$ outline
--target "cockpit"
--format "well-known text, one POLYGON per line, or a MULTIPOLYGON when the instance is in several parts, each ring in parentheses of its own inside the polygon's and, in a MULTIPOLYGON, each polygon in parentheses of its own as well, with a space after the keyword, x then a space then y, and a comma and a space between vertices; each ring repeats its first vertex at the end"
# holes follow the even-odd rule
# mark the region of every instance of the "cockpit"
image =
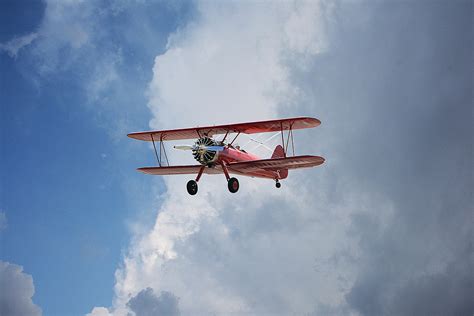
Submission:
POLYGON ((241 146, 237 144, 234 146, 231 144, 226 145, 230 148, 246 153, 248 153, 245 150, 240 147, 241 146))

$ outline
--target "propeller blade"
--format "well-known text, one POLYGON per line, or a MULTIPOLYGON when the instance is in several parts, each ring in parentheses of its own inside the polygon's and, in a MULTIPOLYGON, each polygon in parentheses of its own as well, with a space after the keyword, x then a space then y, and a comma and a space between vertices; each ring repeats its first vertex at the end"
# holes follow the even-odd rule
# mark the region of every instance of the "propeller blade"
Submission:
POLYGON ((193 150, 194 148, 194 146, 188 145, 177 145, 172 147, 176 148, 174 149, 185 150, 193 150))

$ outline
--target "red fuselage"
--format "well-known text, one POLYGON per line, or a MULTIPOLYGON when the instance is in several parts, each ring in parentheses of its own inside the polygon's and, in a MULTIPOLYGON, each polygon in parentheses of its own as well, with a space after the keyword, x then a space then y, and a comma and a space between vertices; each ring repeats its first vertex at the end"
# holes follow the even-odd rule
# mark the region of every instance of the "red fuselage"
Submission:
MULTIPOLYGON (((223 150, 218 152, 217 158, 215 161, 218 167, 222 162, 226 164, 240 162, 260 160, 263 159, 255 155, 239 149, 226 146, 223 150)), ((246 172, 238 172, 229 167, 229 172, 246 176, 266 178, 275 179, 283 179, 287 177, 288 171, 284 170, 279 171, 258 169, 258 170, 246 172)))
POLYGON ((222 151, 218 152, 217 161, 220 162, 224 162, 228 164, 231 163, 235 162, 248 161, 259 160, 263 158, 261 158, 245 151, 234 148, 229 147, 225 147, 222 151))

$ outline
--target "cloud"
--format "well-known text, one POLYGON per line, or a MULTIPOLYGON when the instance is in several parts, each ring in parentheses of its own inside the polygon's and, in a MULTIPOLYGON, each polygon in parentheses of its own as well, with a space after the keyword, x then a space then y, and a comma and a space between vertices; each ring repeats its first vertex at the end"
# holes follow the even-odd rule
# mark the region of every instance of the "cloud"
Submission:
POLYGON ((22 48, 31 44, 38 36, 38 34, 33 32, 33 33, 28 34, 20 37, 16 37, 9 41, 5 43, 0 43, 0 50, 4 50, 6 52, 11 56, 9 57, 16 58, 18 54, 18 53, 22 48))
POLYGON ((32 276, 24 273, 22 267, 18 265, 0 261, 0 315, 6 315, 17 316, 24 315, 41 315, 41 309, 31 301, 35 291, 32 276))
POLYGON ((61 71, 65 71, 77 62, 84 62, 85 58, 82 54, 86 52, 91 52, 89 48, 92 42, 92 37, 99 37, 102 35, 99 31, 100 19, 92 19, 99 8, 94 5, 89 5, 82 1, 60 1, 50 0, 46 2, 44 16, 40 24, 34 34, 37 34, 37 39, 29 52, 30 67, 34 68, 40 77, 49 76, 61 71))
POLYGON ((91 313, 86 314, 86 316, 113 316, 113 314, 111 314, 107 308, 103 307, 94 307, 91 313))
POLYGON ((76 95, 79 103, 83 104, 95 117, 96 123, 105 129, 113 141, 118 142, 131 130, 131 126, 140 126, 143 121, 142 115, 148 114, 148 110, 142 105, 146 102, 145 92, 151 73, 150 68, 157 53, 163 51, 169 33, 180 26, 178 19, 192 10, 192 3, 175 3, 140 1, 135 2, 119 1, 107 3, 84 1, 65 1, 47 0, 43 17, 33 34, 37 34, 35 40, 23 48, 24 53, 15 60, 19 72, 36 87, 39 95, 51 87, 44 83, 56 80, 67 83, 65 89, 74 86, 66 95, 76 95))
POLYGON ((180 314, 178 303, 178 298, 170 292, 162 291, 160 296, 156 296, 151 288, 146 288, 130 299, 127 305, 135 314, 137 316, 148 316, 159 315, 176 316, 180 314))
MULTIPOLYGON (((202 177, 197 197, 188 197, 184 187, 189 177, 165 177, 166 190, 157 184, 159 212, 151 230, 138 229, 117 272, 113 307, 95 307, 91 313, 124 315, 147 304, 152 307, 164 301, 175 302, 183 314, 205 313, 290 314, 472 314, 473 308, 468 296, 473 290, 471 238, 472 172, 472 77, 470 70, 472 39, 471 2, 361 3, 323 1, 317 2, 241 3, 197 3, 197 13, 187 25, 181 26, 169 37, 166 52, 156 56, 147 96, 152 116, 150 128, 169 128, 304 115, 319 117, 323 123, 318 129, 296 133, 297 153, 322 154, 328 161, 317 169, 292 172, 278 192, 270 181, 242 178, 239 194, 228 194, 223 176, 202 177)), ((95 2, 48 1, 45 18, 33 37, 1 48, 12 56, 31 49, 29 57, 40 77, 71 70, 80 81, 88 101, 99 114, 114 112, 113 129, 121 139, 128 130, 130 118, 136 116, 141 85, 146 79, 141 73, 143 63, 131 64, 130 51, 156 55, 161 46, 154 46, 157 32, 154 20, 135 22, 134 11, 118 1, 107 11, 95 2), (105 25, 115 18, 126 22, 115 42, 105 25)), ((190 157, 170 151, 173 163, 194 163, 190 157)), ((135 6, 153 12, 149 6, 135 6)))
MULTIPOLYGON (((234 197, 227 192, 223 177, 203 177, 198 196, 191 198, 185 193, 185 177, 164 178, 167 190, 153 229, 131 245, 123 267, 117 271, 116 298, 114 306, 118 312, 125 314, 125 305, 129 297, 148 287, 156 290, 171 291, 180 297, 180 308, 183 314, 204 313, 310 313, 319 302, 329 305, 337 305, 344 302, 344 289, 348 287, 353 277, 352 271, 337 272, 347 263, 337 259, 340 248, 348 249, 350 257, 353 245, 345 237, 345 229, 349 224, 348 215, 358 209, 349 204, 335 207, 330 212, 326 192, 313 194, 311 187, 298 187, 302 174, 296 171, 284 185, 284 189, 277 191, 271 181, 241 178, 241 191, 234 197)), ((324 13, 324 7, 319 2, 258 4, 232 4, 221 5, 199 4, 199 18, 170 37, 167 52, 155 59, 154 74, 149 93, 149 106, 154 115, 150 128, 168 128, 274 118, 280 116, 279 109, 293 107, 292 99, 300 93, 298 87, 290 82, 287 60, 313 57, 326 52, 327 46, 320 16, 324 13)), ((192 163, 192 159, 170 151, 171 160, 175 163, 192 163)), ((313 111, 304 113, 294 111, 292 115, 304 114, 313 115, 313 111)), ((323 170, 315 170, 313 174, 320 175, 323 170)))
MULTIPOLYGON (((148 287, 158 291, 170 291, 180 297, 180 308, 183 314, 210 313, 288 314, 293 313, 365 314, 369 315, 435 313, 472 314, 473 307, 467 297, 472 291, 473 279, 466 262, 473 262, 470 254, 472 189, 472 125, 469 120, 472 95, 472 77, 465 65, 469 64, 472 39, 468 3, 356 3, 298 2, 272 5, 236 3, 217 5, 199 4, 199 18, 170 37, 167 52, 156 57, 149 95, 149 106, 154 116, 150 128, 168 128, 298 115, 312 115, 322 119, 323 123, 317 130, 297 132, 297 144, 304 144, 301 152, 319 154, 328 158, 326 165, 304 172, 292 172, 280 191, 275 191, 271 182, 242 178, 239 194, 229 196, 222 178, 215 176, 202 178, 198 196, 191 198, 185 192, 186 177, 165 177, 167 189, 153 229, 140 235, 131 245, 122 267, 116 272, 115 309, 124 314, 129 297, 148 287)), ((192 163, 171 151, 174 163, 192 163)))
POLYGON ((8 53, 11 57, 16 58, 20 49, 25 49, 25 53, 20 60, 15 61, 25 67, 29 77, 38 84, 46 78, 73 70, 77 82, 82 79, 91 86, 86 88, 90 94, 94 93, 98 94, 107 87, 108 82, 112 81, 116 75, 114 68, 119 61, 119 49, 110 47, 111 40, 103 26, 103 22, 108 16, 105 11, 101 14, 102 7, 98 4, 93 4, 82 1, 65 1, 47 0, 45 4, 45 8, 42 20, 35 31, 27 35, 14 38, 6 43, 0 44, 0 49, 8 53), (101 40, 103 41, 100 52, 96 46, 101 40), (101 71, 100 76, 93 71, 101 71), (83 78, 89 76, 93 78, 83 78))
POLYGON ((358 240, 356 279, 347 292, 346 301, 352 309, 366 315, 403 314, 472 314, 474 307, 467 297, 472 291, 474 280, 466 263, 472 261, 471 247, 472 230, 469 219, 472 215, 472 152, 470 148, 473 132, 469 117, 472 95, 472 75, 464 66, 471 58, 472 31, 468 27, 470 18, 466 11, 470 5, 466 2, 452 4, 437 2, 418 4, 396 3, 365 6, 348 4, 338 6, 337 28, 331 28, 331 53, 316 59, 310 67, 303 72, 293 68, 292 77, 302 89, 299 108, 310 110, 316 103, 323 116, 322 136, 318 145, 331 150, 327 154, 334 173, 326 182, 340 198, 342 183, 349 192, 361 191, 384 197, 392 203, 390 216, 376 218, 377 214, 387 208, 382 202, 366 207, 367 213, 351 215, 350 237, 358 240))

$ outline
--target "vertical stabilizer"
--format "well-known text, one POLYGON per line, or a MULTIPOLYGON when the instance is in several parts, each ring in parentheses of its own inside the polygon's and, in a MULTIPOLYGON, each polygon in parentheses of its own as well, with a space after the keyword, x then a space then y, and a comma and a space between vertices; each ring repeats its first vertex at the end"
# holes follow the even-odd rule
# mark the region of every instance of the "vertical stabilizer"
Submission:
POLYGON ((275 148, 273 153, 271 157, 272 159, 277 158, 284 158, 286 156, 283 147, 281 145, 277 145, 275 148))
MULTIPOLYGON (((271 157, 273 159, 281 158, 285 158, 286 156, 286 155, 282 146, 281 145, 277 145, 275 148, 273 153, 271 157)), ((281 169, 283 170, 278 170, 278 179, 283 179, 287 178, 288 174, 288 170, 286 169, 281 169)))

